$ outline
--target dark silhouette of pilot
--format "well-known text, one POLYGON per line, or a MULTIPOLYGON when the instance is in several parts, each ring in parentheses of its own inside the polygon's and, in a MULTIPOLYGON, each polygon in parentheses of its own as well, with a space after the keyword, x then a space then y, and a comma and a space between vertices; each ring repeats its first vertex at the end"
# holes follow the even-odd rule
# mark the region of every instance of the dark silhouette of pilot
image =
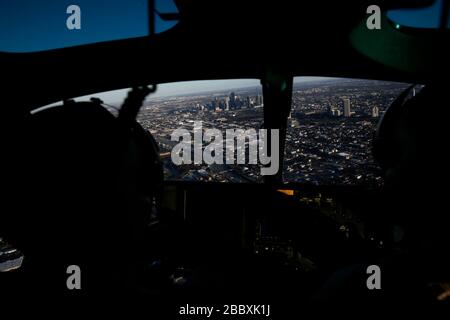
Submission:
POLYGON ((448 130, 449 109, 450 105, 444 85, 427 85, 416 94, 417 88, 413 87, 403 92, 387 111, 379 126, 374 143, 374 155, 385 173, 386 200, 384 213, 386 221, 390 219, 393 226, 393 235, 397 243, 398 254, 393 254, 391 259, 386 259, 386 270, 390 267, 393 271, 387 284, 392 286, 392 299, 403 299, 407 301, 427 302, 432 303, 447 299, 448 284, 450 280, 450 255, 450 237, 446 196, 449 173, 447 149, 449 135, 448 130))
POLYGON ((352 304, 356 302, 377 306, 385 304, 397 306, 401 305, 411 307, 417 306, 447 304, 450 297, 449 289, 450 277, 450 225, 448 221, 447 183, 449 174, 448 157, 448 126, 450 106, 446 91, 443 86, 429 85, 420 89, 411 87, 403 92, 387 110, 380 122, 373 145, 374 157, 383 169, 385 176, 384 196, 380 200, 379 220, 387 224, 391 231, 393 247, 384 255, 338 271, 330 278, 314 297, 314 301, 352 304), (369 290, 366 285, 366 281, 369 276, 366 271, 367 267, 373 263, 381 268, 381 290, 369 290))
POLYGON ((3 218, 7 238, 25 254, 23 267, 18 270, 10 289, 23 294, 42 295, 80 294, 87 296, 120 294, 125 295, 135 288, 138 282, 139 271, 144 259, 144 240, 147 223, 158 183, 162 180, 162 172, 154 142, 147 132, 134 121, 125 124, 115 117, 98 103, 88 102, 68 102, 61 106, 46 109, 30 116, 25 122, 21 172, 16 173, 21 182, 20 200, 9 216, 3 218), (69 265, 78 265, 81 270, 81 290, 67 290, 66 281, 69 276, 66 272, 69 265))

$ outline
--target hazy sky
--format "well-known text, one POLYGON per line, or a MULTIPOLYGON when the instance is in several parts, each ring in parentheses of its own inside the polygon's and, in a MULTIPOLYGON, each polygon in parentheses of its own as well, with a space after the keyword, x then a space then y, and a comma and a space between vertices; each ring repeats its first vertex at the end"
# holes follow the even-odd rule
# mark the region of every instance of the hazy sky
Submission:
MULTIPOLYGON (((177 95, 192 94, 213 91, 227 90, 259 86, 261 81, 254 79, 241 79, 239 80, 215 80, 195 81, 179 82, 164 84, 159 84, 156 92, 150 95, 147 100, 163 97, 167 97, 177 95)), ((108 104, 114 104, 121 103, 126 96, 130 88, 117 90, 79 97, 75 100, 89 100, 90 97, 98 97, 108 104)))
MULTIPOLYGON (((178 82, 158 85, 157 91, 149 96, 147 100, 163 97, 167 97, 177 95, 191 94, 215 91, 239 89, 243 88, 260 86, 260 80, 254 79, 239 79, 237 80, 209 80, 178 82)), ((105 103, 114 105, 123 101, 130 89, 125 89, 117 90, 79 97, 76 100, 88 101, 91 97, 97 97, 104 101, 105 103)), ((308 82, 333 79, 332 78, 318 77, 297 77, 293 79, 295 83, 302 82, 308 82)))
MULTIPOLYGON (((177 95, 193 94, 213 91, 232 90, 260 86, 260 80, 256 79, 238 79, 236 80, 206 80, 194 81, 178 82, 163 84, 159 84, 157 91, 149 96, 146 100, 149 100, 177 95)), ((125 98, 130 88, 123 89, 93 94, 75 98, 75 101, 87 101, 92 97, 100 98, 104 103, 117 106, 121 105, 125 98)), ((294 83, 305 82, 314 82, 334 79, 335 78, 321 77, 294 77, 294 83)), ((44 108, 61 104, 61 102, 59 101, 38 109, 44 108)))

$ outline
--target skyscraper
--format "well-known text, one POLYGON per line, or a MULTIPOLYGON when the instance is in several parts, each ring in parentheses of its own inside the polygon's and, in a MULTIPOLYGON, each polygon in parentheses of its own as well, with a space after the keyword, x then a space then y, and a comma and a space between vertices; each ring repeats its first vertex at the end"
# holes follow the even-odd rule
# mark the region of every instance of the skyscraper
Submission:
POLYGON ((379 108, 376 106, 375 105, 372 109, 372 117, 374 118, 378 118, 379 116, 379 108))
POLYGON ((230 108, 230 99, 231 98, 227 97, 225 99, 225 110, 227 110, 227 112, 230 108))
POLYGON ((344 117, 349 117, 351 116, 351 112, 350 99, 346 98, 343 99, 344 105, 344 117))
POLYGON ((247 96, 246 100, 246 104, 247 108, 251 108, 252 104, 250 96, 247 96))
POLYGON ((255 106, 261 106, 263 104, 263 100, 262 95, 258 94, 255 98, 255 106))
POLYGON ((215 110, 218 105, 218 101, 217 98, 215 98, 211 100, 210 105, 210 110, 215 110))
POLYGON ((236 107, 236 97, 234 92, 231 92, 229 98, 229 103, 230 109, 235 109, 236 107))

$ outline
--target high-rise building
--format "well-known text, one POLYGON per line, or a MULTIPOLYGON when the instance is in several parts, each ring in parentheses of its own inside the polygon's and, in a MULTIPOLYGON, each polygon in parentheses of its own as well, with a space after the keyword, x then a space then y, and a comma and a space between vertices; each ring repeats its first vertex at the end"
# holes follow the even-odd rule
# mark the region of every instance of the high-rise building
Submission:
POLYGON ((210 110, 215 110, 218 105, 218 101, 217 98, 215 98, 211 100, 210 105, 210 110))
POLYGON ((225 99, 225 110, 227 110, 227 112, 230 108, 230 99, 231 98, 227 97, 225 99))
POLYGON ((246 101, 246 106, 247 108, 251 108, 252 104, 250 96, 247 96, 246 101))
POLYGON ((231 92, 229 98, 229 105, 230 109, 235 109, 236 107, 236 97, 234 92, 231 92))
POLYGON ((344 117, 350 117, 351 115, 351 110, 350 99, 346 98, 343 99, 344 105, 344 117))
POLYGON ((235 109, 241 109, 243 104, 240 96, 236 96, 235 99, 235 109))
POLYGON ((263 100, 262 95, 258 94, 255 98, 255 106, 261 106, 263 104, 263 100))
POLYGON ((372 117, 374 118, 378 118, 379 116, 379 108, 376 106, 375 105, 372 109, 372 117))

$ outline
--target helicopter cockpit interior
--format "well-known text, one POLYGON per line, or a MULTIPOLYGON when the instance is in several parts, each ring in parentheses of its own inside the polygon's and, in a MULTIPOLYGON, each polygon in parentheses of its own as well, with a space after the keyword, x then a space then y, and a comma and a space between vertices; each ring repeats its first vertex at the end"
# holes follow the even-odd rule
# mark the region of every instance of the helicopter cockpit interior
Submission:
POLYGON ((101 2, 79 0, 75 3, 48 1, 0 4, 1 140, 3 158, 0 221, 0 291, 21 302, 48 296, 67 301, 91 301, 101 296, 142 301, 142 309, 157 310, 169 318, 264 315, 276 319, 302 315, 302 307, 325 304, 354 305, 397 305, 437 307, 450 305, 450 237, 447 204, 448 153, 450 0, 315 1, 166 0, 101 2))

